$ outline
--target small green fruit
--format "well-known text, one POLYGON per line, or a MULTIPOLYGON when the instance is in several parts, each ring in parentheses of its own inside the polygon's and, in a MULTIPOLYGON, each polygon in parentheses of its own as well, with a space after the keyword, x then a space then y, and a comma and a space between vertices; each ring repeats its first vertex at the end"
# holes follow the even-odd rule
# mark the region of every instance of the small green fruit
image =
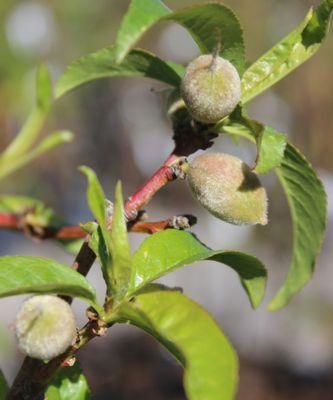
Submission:
POLYGON ((69 304, 60 298, 49 295, 37 295, 25 301, 21 307, 17 315, 15 325, 15 331, 18 342, 19 349, 25 354, 33 358, 44 360, 49 360, 64 352, 72 343, 76 336, 76 321, 72 310, 69 304))
POLYGON ((206 55, 201 55, 190 63, 187 68, 181 84, 181 93, 184 101, 191 115, 197 120, 204 123, 215 123, 227 116, 233 111, 239 102, 241 97, 241 81, 238 73, 236 69, 229 61, 218 56, 206 55))
POLYGON ((227 154, 219 153, 206 153, 196 158, 190 166, 187 176, 190 188, 194 196, 204 208, 218 218, 226 222, 237 225, 267 224, 267 195, 256 174, 252 172, 248 166, 236 157, 227 154))

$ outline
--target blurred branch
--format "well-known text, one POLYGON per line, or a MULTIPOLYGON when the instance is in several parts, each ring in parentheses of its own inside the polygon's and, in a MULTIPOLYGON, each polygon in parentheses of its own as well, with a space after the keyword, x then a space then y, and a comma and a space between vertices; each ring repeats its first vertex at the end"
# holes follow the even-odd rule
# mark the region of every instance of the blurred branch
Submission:
MULTIPOLYGON (((46 227, 36 226, 26 223, 23 215, 0 213, 0 229, 10 229, 18 231, 21 231, 28 236, 40 240, 50 239, 57 240, 63 240, 84 239, 87 235, 86 231, 80 226, 46 227)), ((128 231, 131 232, 152 234, 169 228, 182 229, 187 229, 196 223, 196 218, 190 215, 173 216, 172 218, 159 221, 146 221, 136 220, 128 222, 128 231)))

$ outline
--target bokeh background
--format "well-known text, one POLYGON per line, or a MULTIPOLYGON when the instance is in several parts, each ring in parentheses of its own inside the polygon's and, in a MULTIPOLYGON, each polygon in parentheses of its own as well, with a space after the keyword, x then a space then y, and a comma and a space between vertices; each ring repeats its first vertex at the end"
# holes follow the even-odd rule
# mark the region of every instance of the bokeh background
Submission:
MULTIPOLYGON (((164 218, 183 213, 193 213, 200 220, 194 231, 206 244, 217 249, 239 249, 256 255, 265 262, 270 271, 266 303, 257 311, 252 310, 234 273, 218 264, 202 263, 171 274, 162 282, 183 287, 186 294, 198 301, 213 313, 238 350, 241 360, 239 400, 332 399, 333 387, 333 246, 333 142, 333 32, 314 58, 253 102, 250 108, 250 115, 272 125, 287 135, 308 157, 319 172, 328 193, 329 219, 328 232, 313 280, 284 310, 273 313, 266 311, 265 305, 286 275, 291 249, 291 228, 288 208, 273 173, 263 178, 270 200, 270 224, 266 227, 235 227, 217 220, 201 209, 191 197, 184 182, 174 182, 160 192, 147 208, 151 218, 164 218)), ((75 141, 54 151, 2 182, 0 192, 39 197, 70 222, 77 223, 91 219, 85 198, 85 179, 76 169, 81 164, 89 165, 96 170, 110 199, 117 179, 122 179, 125 197, 130 195, 160 164, 172 148, 170 123, 165 116, 166 87, 148 79, 118 78, 95 81, 66 96, 55 105, 44 129, 45 133, 58 128, 71 129, 75 134, 75 141)), ((55 80, 69 62, 80 56, 113 43, 121 18, 130 2, 123 0, 26 0, 22 1, 0 0, 0 149, 4 148, 19 129, 34 101, 34 75, 39 62, 46 62, 55 80)), ((96 399, 133 400, 184 400, 181 382, 181 370, 167 353, 150 337, 129 326, 117 326, 109 331, 106 337, 94 341, 81 351, 79 357, 96 399)), ((310 0, 225 0, 225 4, 233 8, 243 24, 248 59, 253 61, 296 26, 315 2, 310 0)), ((155 52, 161 57, 185 64, 198 54, 197 47, 184 29, 171 23, 157 25, 139 45, 155 52)), ((23 357, 16 350, 11 324, 24 297, 12 297, 0 301, 0 365, 8 380, 12 381, 23 357)), ((14 254, 48 256, 70 264, 74 259, 51 242, 35 243, 19 234, 2 230, 0 234, 0 255, 14 254)), ((254 158, 253 148, 243 142, 237 147, 227 138, 216 139, 214 150, 233 153, 251 164, 254 158)), ((97 264, 87 277, 98 288, 101 299, 104 290, 97 264)), ((200 2, 192 0, 167 0, 167 4, 174 9, 200 2)), ((80 323, 84 323, 84 304, 75 300, 74 307, 80 323)), ((143 235, 131 234, 133 249, 144 239, 143 235)))

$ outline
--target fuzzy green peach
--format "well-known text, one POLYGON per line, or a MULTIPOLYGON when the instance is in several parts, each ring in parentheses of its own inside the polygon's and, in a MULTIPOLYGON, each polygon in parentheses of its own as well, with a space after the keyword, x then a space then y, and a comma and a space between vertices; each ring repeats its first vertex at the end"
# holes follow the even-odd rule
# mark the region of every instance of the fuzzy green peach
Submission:
POLYGON ((193 195, 203 207, 216 217, 226 222, 237 225, 267 224, 267 197, 265 189, 261 185, 259 179, 243 161, 238 158, 228 154, 220 153, 206 153, 196 158, 190 165, 187 175, 188 182, 193 195))
POLYGON ((241 80, 235 67, 227 60, 219 56, 205 55, 201 55, 190 63, 187 68, 181 84, 181 94, 189 112, 193 118, 201 122, 210 124, 215 123, 227 116, 233 111, 239 102, 241 97, 241 80))

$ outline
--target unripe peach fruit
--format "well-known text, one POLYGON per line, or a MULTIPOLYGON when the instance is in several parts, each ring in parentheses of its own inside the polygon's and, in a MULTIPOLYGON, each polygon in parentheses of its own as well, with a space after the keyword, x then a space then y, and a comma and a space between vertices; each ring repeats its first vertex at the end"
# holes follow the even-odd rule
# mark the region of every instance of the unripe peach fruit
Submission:
POLYGON ((184 101, 192 117, 197 120, 204 123, 215 123, 227 116, 233 111, 239 102, 241 97, 241 81, 238 73, 235 67, 227 60, 219 56, 205 55, 201 55, 190 63, 187 68, 181 84, 181 93, 184 101))
POLYGON ((22 305, 17 315, 15 325, 15 331, 18 342, 19 349, 25 354, 33 358, 44 360, 49 360, 64 352, 72 343, 76 336, 76 324, 73 312, 69 304, 65 301, 55 296, 47 295, 37 295, 26 300, 22 305))
POLYGON ((200 204, 216 217, 226 222, 237 225, 267 224, 267 195, 256 174, 241 160, 231 155, 220 153, 206 153, 196 158, 190 165, 187 176, 189 185, 194 196, 198 200, 200 204))

